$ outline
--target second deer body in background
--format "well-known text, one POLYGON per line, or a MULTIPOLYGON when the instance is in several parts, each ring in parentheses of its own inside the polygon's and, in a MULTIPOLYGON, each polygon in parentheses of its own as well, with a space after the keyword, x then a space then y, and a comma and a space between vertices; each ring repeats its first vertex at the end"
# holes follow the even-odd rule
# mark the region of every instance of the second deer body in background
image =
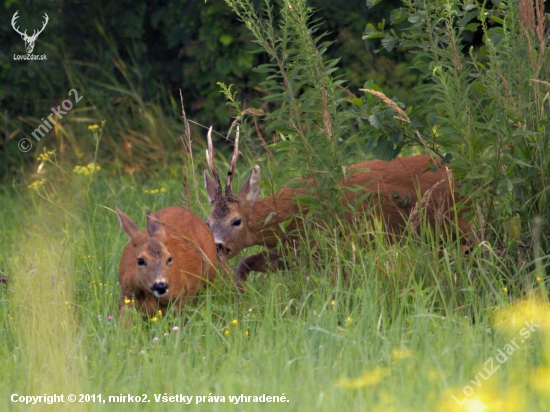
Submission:
MULTIPOLYGON (((271 268, 285 268, 275 250, 279 241, 288 245, 291 236, 296 237, 303 229, 300 219, 292 219, 289 226, 283 231, 280 224, 306 211, 306 207, 299 205, 294 197, 308 192, 306 188, 296 188, 284 187, 274 195, 259 199, 260 189, 260 171, 258 166, 253 167, 251 175, 236 196, 232 194, 232 182, 238 151, 238 134, 236 139, 233 157, 229 168, 225 194, 223 194, 219 177, 214 166, 211 136, 209 131, 207 158, 212 177, 205 170, 204 177, 211 210, 207 223, 212 231, 220 261, 230 259, 246 247, 261 245, 269 250, 243 258, 238 264, 235 285, 240 290, 250 271, 264 272, 271 268)), ((394 159, 390 162, 374 160, 346 167, 347 178, 339 184, 347 188, 364 188, 359 194, 367 192, 373 194, 362 201, 358 208, 360 212, 382 218, 388 233, 396 234, 403 231, 411 213, 418 204, 419 193, 423 211, 429 222, 452 226, 454 222, 455 197, 451 171, 441 166, 435 172, 428 170, 436 166, 427 154, 394 159)), ((358 192, 349 190, 341 201, 352 206, 358 192)), ((470 231, 468 222, 461 218, 459 213, 458 224, 460 233, 464 234, 470 231)), ((352 214, 346 213, 345 219, 352 214)))

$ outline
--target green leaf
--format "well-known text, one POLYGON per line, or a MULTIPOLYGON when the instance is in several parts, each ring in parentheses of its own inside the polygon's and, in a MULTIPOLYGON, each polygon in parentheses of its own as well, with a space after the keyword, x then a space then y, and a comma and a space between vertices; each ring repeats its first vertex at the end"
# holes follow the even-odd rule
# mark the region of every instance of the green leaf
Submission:
POLYGON ((480 25, 477 23, 471 23, 467 25, 466 26, 464 29, 466 31, 477 32, 478 29, 480 25))
POLYGON ((379 87, 375 85, 373 80, 369 80, 364 83, 363 88, 368 89, 372 89, 377 91, 381 91, 379 87))
POLYGON ((466 13, 462 19, 458 22, 458 26, 460 27, 464 27, 465 26, 474 18, 478 16, 478 14, 477 10, 475 11, 471 11, 466 13))
POLYGON ((233 44, 234 38, 229 34, 221 34, 218 40, 224 46, 229 46, 232 42, 233 44))
POLYGON ((390 16, 390 22, 395 25, 401 22, 407 18, 408 14, 405 10, 400 8, 396 8, 391 11, 390 16))
POLYGON ((366 0, 366 5, 368 8, 372 8, 373 7, 377 4, 381 2, 383 0, 366 0))
POLYGON ((377 159, 389 161, 394 159, 395 155, 395 151, 393 143, 387 140, 379 142, 377 146, 374 148, 373 153, 377 159))
POLYGON ((514 240, 519 240, 521 236, 521 222, 519 217, 517 216, 513 216, 503 221, 503 228, 506 233, 514 240))
POLYGON ((448 164, 452 161, 453 157, 451 153, 446 153, 441 162, 442 165, 448 164))
POLYGON ((362 36, 362 40, 368 40, 378 38, 384 38, 386 35, 382 33, 374 32, 376 33, 366 34, 362 36))
POLYGON ((382 123, 379 118, 375 115, 370 115, 368 118, 369 121, 371 125, 377 129, 379 129, 382 127, 382 123))
POLYGON ((513 158, 510 160, 516 164, 527 167, 534 167, 533 165, 525 161, 520 159, 513 158))
POLYGON ((254 69, 255 72, 262 73, 270 73, 275 72, 274 67, 272 64, 264 64, 260 65, 255 68, 254 69))
POLYGON ((397 39, 396 38, 392 36, 388 36, 388 37, 383 38, 381 42, 384 48, 388 51, 392 51, 395 47, 397 39))
POLYGON ((276 214, 276 212, 271 212, 264 221, 263 224, 264 228, 276 214))
POLYGON ((294 197, 295 201, 301 205, 308 206, 313 206, 320 205, 320 203, 319 199, 313 196, 306 194, 299 194, 294 197))
POLYGON ((353 98, 351 101, 352 104, 360 108, 362 102, 360 98, 353 98))
POLYGON ((374 26, 370 23, 365 27, 364 35, 362 37, 363 40, 386 37, 385 36, 385 34, 377 31, 374 26))

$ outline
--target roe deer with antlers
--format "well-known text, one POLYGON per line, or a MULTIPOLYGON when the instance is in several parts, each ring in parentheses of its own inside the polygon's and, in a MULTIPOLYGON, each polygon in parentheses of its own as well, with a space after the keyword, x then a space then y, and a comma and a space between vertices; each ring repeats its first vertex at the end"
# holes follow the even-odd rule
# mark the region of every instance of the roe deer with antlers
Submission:
MULTIPOLYGON (((253 167, 251 175, 236 196, 232 194, 232 183, 238 152, 238 131, 224 195, 213 161, 213 148, 210 129, 208 136, 207 161, 212 177, 204 171, 205 184, 211 208, 207 223, 213 233, 219 258, 223 261, 229 259, 246 247, 261 245, 269 250, 242 259, 237 266, 235 287, 241 292, 243 283, 251 271, 265 272, 269 269, 283 269, 284 265, 275 250, 279 241, 288 245, 290 240, 288 233, 298 234, 304 229, 300 219, 292 219, 285 232, 279 225, 308 208, 299 205, 295 198, 299 194, 307 193, 307 189, 284 187, 275 194, 258 200, 260 192, 260 171, 257 165, 253 167)), ((405 228, 408 218, 418 202, 417 192, 420 194, 423 211, 431 222, 444 220, 444 223, 454 222, 454 209, 455 197, 450 170, 439 167, 436 172, 426 170, 435 167, 429 155, 421 155, 394 159, 390 162, 374 160, 346 167, 346 179, 339 184, 351 188, 361 187, 373 194, 360 204, 359 210, 383 218, 388 233, 400 233, 405 228)), ((460 234, 470 232, 469 225, 464 219, 458 219, 460 234)), ((353 207, 355 194, 350 190, 343 203, 353 207)))
POLYGON ((212 234, 203 220, 194 214, 180 207, 169 207, 156 212, 149 212, 147 216, 147 231, 141 232, 132 220, 117 208, 116 210, 120 223, 130 242, 123 251, 119 268, 119 283, 122 290, 118 312, 122 314, 128 307, 133 306, 144 314, 154 315, 159 309, 165 311, 169 303, 174 301, 177 309, 181 308, 188 298, 195 296, 200 287, 213 279, 215 274, 216 250, 212 234))

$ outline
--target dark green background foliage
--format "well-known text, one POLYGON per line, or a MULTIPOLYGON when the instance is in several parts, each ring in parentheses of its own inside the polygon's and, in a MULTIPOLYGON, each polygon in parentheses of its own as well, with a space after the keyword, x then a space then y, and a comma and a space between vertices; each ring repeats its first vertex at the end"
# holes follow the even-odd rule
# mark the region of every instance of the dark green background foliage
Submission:
MULTIPOLYGON (((116 152, 124 139, 116 136, 119 131, 130 128, 148 136, 155 148, 164 150, 179 147, 170 132, 176 132, 175 125, 170 124, 163 140, 132 122, 121 124, 120 116, 132 116, 143 111, 148 102, 157 103, 164 114, 169 116, 168 122, 179 115, 179 88, 183 93, 183 99, 189 118, 222 130, 227 129, 231 114, 216 82, 234 85, 244 108, 265 106, 261 99, 265 94, 259 85, 263 77, 251 69, 268 61, 264 53, 250 53, 257 50, 248 31, 224 2, 218 1, 47 1, 4 1, 0 41, 0 96, 2 135, 0 139, 1 172, 5 180, 35 156, 35 149, 23 156, 17 149, 17 141, 23 137, 29 137, 43 116, 50 114, 50 108, 63 102, 71 88, 76 88, 86 99, 76 107, 84 118, 107 119, 107 141, 112 137, 110 147, 104 147, 107 158, 113 153, 123 159, 125 154, 116 152), (29 33, 41 26, 43 13, 49 13, 49 23, 38 39, 33 54, 47 54, 48 61, 13 61, 12 54, 25 54, 23 41, 10 25, 11 18, 18 9, 19 13, 18 25, 29 33)), ((325 57, 340 58, 341 73, 355 89, 373 76, 383 86, 391 81, 389 95, 396 94, 403 100, 408 92, 402 85, 411 86, 415 79, 392 56, 375 59, 368 43, 360 39, 366 22, 376 21, 389 14, 393 3, 380 7, 374 12, 368 11, 363 1, 348 1, 337 4, 324 0, 311 2, 323 24, 323 31, 331 31, 327 38, 334 41, 325 57)), ((48 137, 34 147, 39 152, 43 146, 63 148, 69 146, 78 158, 91 151, 87 143, 58 131, 54 138, 48 137)), ((74 125, 78 111, 74 111, 63 120, 62 126, 74 125)))
MULTIPOLYGON (((517 242, 530 243, 534 215, 542 216, 542 242, 546 245, 550 215, 548 197, 549 173, 548 87, 550 56, 546 39, 549 23, 534 19, 539 28, 526 26, 517 3, 426 2, 413 0, 402 3, 380 0, 333 2, 318 0, 301 5, 301 12, 286 12, 279 2, 273 3, 271 16, 264 1, 127 1, 117 2, 5 1, 1 29, 0 115, 0 170, 4 182, 20 182, 43 148, 56 149, 59 162, 71 165, 91 162, 95 145, 87 126, 106 120, 99 156, 103 166, 139 176, 153 175, 161 165, 182 163, 183 152, 180 137, 182 130, 179 89, 189 118, 225 134, 234 117, 239 116, 248 161, 261 161, 269 174, 281 168, 280 176, 313 176, 316 171, 329 171, 319 186, 338 204, 340 165, 353 163, 370 155, 387 160, 414 151, 410 146, 424 146, 448 160, 462 184, 461 193, 470 204, 483 239, 496 232, 501 243, 513 250, 517 242), (17 142, 26 137, 61 103, 74 88, 84 97, 28 154, 19 152, 17 142), (20 10, 19 25, 30 32, 41 25, 44 11, 51 19, 38 39, 34 53, 48 55, 48 61, 14 61, 12 54, 24 54, 23 42, 9 24, 14 11, 20 10), (267 160, 252 117, 241 113, 246 108, 262 109, 266 114, 255 117, 274 156, 267 160), (376 96, 358 91, 361 86, 377 91, 392 99, 394 108, 376 96), (406 119, 396 117, 395 104, 404 110, 406 119), (300 167, 296 168, 282 161, 292 157, 300 167), (222 94, 219 82, 233 86, 222 94), (269 40, 278 45, 270 52, 269 40)), ((194 149, 203 153, 205 131, 193 125, 194 149)))

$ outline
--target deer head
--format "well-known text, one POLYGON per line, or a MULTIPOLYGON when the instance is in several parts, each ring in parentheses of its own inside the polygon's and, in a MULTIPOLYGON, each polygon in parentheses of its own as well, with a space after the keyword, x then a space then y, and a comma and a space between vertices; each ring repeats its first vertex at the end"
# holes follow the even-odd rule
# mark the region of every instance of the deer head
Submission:
POLYGON ((219 177, 214 165, 214 155, 211 134, 213 128, 209 128, 208 137, 207 161, 212 177, 205 171, 204 176, 208 199, 211 206, 211 212, 206 222, 213 234, 219 258, 223 261, 231 258, 248 245, 250 238, 254 235, 248 231, 252 204, 259 198, 260 190, 259 182, 260 178, 260 171, 259 166, 255 165, 250 176, 237 195, 232 195, 232 188, 235 166, 238 157, 239 127, 237 131, 233 155, 228 172, 228 176, 224 196, 219 177))
POLYGON ((173 259, 166 247, 167 236, 165 230, 158 217, 154 212, 149 212, 147 216, 147 230, 150 236, 148 237, 140 231, 133 221, 116 207, 116 211, 122 228, 128 237, 133 248, 136 257, 137 277, 138 281, 144 286, 146 290, 150 290, 157 298, 163 297, 168 292, 169 286, 166 280, 168 272, 173 263, 173 259))
POLYGON ((39 30, 34 30, 32 36, 28 36, 26 32, 21 32, 17 26, 16 28, 16 21, 18 17, 18 11, 16 11, 12 18, 11 24, 14 30, 19 34, 20 34, 25 43, 25 47, 28 54, 31 54, 34 48, 38 35, 43 31, 47 24, 49 20, 48 14, 44 13, 44 20, 42 28, 39 30))

